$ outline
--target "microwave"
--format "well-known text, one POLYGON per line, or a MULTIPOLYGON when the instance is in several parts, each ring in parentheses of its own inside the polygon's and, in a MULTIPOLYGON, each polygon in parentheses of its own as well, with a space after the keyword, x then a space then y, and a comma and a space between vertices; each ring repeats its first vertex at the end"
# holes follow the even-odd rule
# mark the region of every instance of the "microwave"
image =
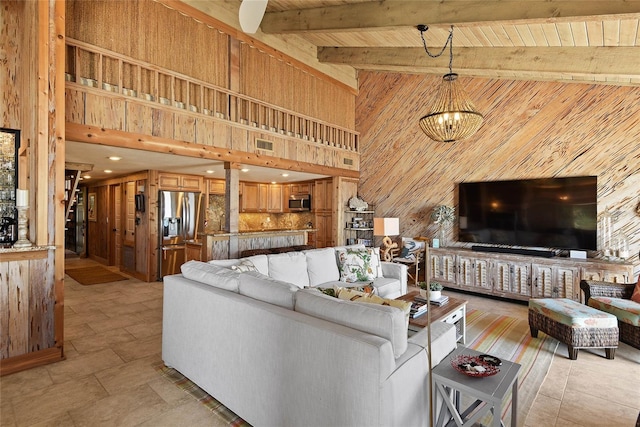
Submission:
POLYGON ((289 201, 289 211, 311 211, 311 196, 307 194, 308 195, 292 195, 289 201))

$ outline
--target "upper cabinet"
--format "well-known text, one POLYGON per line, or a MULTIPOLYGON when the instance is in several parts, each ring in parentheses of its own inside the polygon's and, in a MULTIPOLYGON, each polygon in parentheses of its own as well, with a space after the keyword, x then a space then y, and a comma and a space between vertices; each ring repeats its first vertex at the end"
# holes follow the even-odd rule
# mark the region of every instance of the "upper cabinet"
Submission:
POLYGON ((312 184, 310 183, 292 183, 294 184, 290 184, 290 194, 293 195, 302 195, 311 194, 311 188, 312 184))
POLYGON ((258 212, 283 213, 283 186, 280 184, 267 184, 247 182, 241 183, 242 193, 240 208, 240 212, 258 212))
POLYGON ((215 179, 208 179, 207 182, 207 186, 208 194, 221 195, 225 195, 225 180, 215 179))
POLYGON ((158 185, 161 190, 191 191, 199 192, 203 190, 204 186, 204 178, 200 176, 185 175, 166 173, 158 173, 158 185))
POLYGON ((332 179, 316 180, 314 184, 314 189, 312 201, 312 209, 316 212, 333 212, 333 204, 332 179))

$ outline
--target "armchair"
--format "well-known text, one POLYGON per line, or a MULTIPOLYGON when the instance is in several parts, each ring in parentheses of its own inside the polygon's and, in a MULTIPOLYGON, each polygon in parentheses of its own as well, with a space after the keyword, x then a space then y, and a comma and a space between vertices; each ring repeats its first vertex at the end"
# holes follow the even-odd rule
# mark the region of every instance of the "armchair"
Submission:
POLYGON ((622 284, 600 281, 595 281, 581 280, 580 286, 585 295, 585 304, 597 309, 617 316, 621 342, 622 341, 640 350, 640 303, 630 300, 637 284, 622 284))
POLYGON ((408 238, 402 237, 402 248, 395 248, 391 249, 391 262, 400 263, 407 266, 407 271, 408 279, 413 280, 414 285, 418 284, 420 267, 424 262, 424 258, 426 246, 426 238, 422 238, 418 237, 414 238, 408 238))

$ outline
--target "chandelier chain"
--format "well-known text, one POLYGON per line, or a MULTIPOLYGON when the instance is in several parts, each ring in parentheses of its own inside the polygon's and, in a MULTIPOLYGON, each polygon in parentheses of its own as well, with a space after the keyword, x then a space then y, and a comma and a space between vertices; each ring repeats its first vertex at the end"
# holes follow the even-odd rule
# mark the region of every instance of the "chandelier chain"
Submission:
POLYGON ((420 35, 425 51, 429 57, 434 58, 440 57, 444 52, 448 45, 449 47, 449 56, 450 54, 449 63, 449 73, 452 73, 453 49, 453 25, 451 25, 450 30, 449 36, 448 36, 447 40, 442 48, 438 54, 432 54, 429 50, 423 34, 430 28, 426 26, 423 29, 419 27, 420 35))

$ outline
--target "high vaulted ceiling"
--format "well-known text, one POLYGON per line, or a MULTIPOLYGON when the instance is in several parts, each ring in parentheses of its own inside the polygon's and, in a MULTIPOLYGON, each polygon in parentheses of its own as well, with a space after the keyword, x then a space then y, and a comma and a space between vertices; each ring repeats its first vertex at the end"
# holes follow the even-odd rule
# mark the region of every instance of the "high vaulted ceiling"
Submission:
POLYGON ((450 25, 454 25, 453 71, 463 76, 516 79, 582 82, 622 85, 640 85, 640 0, 519 1, 421 0, 406 1, 394 0, 371 1, 363 0, 270 0, 259 31, 265 35, 298 36, 316 47, 320 63, 345 64, 360 70, 382 70, 415 73, 445 74, 448 70, 449 54, 433 59, 425 54, 416 25, 425 24, 430 28, 425 37, 429 46, 438 52, 446 41, 450 25))

